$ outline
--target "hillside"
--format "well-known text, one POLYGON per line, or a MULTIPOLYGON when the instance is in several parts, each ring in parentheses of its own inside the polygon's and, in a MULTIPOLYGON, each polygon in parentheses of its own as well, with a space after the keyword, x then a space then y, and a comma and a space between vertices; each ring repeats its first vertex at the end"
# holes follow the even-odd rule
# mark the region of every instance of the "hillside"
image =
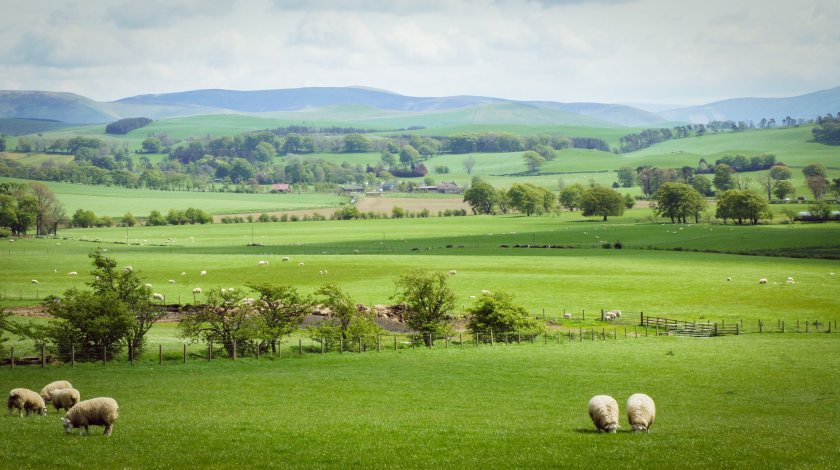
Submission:
POLYGON ((76 94, 63 92, 27 91, 10 91, 0 90, 0 117, 32 119, 47 119, 69 123, 95 123, 112 121, 121 117, 108 109, 107 105, 76 94))
POLYGON ((798 96, 782 98, 740 98, 724 100, 703 105, 682 108, 659 112, 658 115, 668 120, 704 123, 713 120, 751 120, 757 123, 763 118, 768 119, 772 118, 779 122, 787 116, 797 119, 812 119, 818 116, 840 111, 840 87, 839 87, 798 96))

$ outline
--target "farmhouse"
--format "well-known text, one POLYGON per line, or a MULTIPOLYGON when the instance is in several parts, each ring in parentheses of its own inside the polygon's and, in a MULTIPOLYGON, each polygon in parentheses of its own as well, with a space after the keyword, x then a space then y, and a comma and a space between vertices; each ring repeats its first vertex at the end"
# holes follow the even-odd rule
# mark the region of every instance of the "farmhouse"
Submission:
POLYGON ((346 194, 347 193, 360 193, 364 192, 364 187, 360 185, 345 185, 340 187, 340 193, 346 194))

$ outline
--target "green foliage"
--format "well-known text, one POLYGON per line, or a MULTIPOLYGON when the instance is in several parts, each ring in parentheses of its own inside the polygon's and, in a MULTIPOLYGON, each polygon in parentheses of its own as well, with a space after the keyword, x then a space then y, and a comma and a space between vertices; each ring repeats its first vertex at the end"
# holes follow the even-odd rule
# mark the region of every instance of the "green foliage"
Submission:
POLYGON ((126 227, 132 227, 138 224, 137 219, 130 213, 132 212, 127 212, 122 218, 122 225, 126 227))
POLYGON ((572 185, 566 186, 560 191, 559 200, 560 205, 571 211, 581 207, 581 198, 585 190, 585 188, 579 183, 573 183, 572 185))
POLYGON ((188 312, 179 322, 180 337, 194 341, 221 343, 230 358, 234 356, 234 350, 241 353, 247 349, 248 342, 263 325, 255 313, 255 307, 252 302, 245 302, 246 296, 242 290, 236 289, 211 289, 205 296, 205 303, 188 312))
POLYGON ((355 133, 353 134, 347 134, 344 138, 344 148, 345 152, 350 153, 357 153, 366 152, 369 150, 370 144, 369 140, 361 134, 355 133))
POLYGON ((137 117, 133 118, 126 118, 110 123, 106 126, 105 131, 108 134, 115 134, 119 135, 126 134, 132 131, 146 126, 152 122, 151 119, 143 117, 137 117))
POLYGON ((725 223, 730 219, 734 220, 741 225, 745 219, 753 224, 757 224, 760 220, 769 218, 771 215, 768 202, 758 194, 749 190, 741 190, 737 189, 725 191, 718 196, 716 212, 716 217, 723 219, 725 223))
POLYGON ((620 185, 624 188, 629 188, 633 186, 635 179, 635 172, 632 167, 625 166, 617 170, 617 178, 620 185))
POLYGON ((481 294, 466 311, 469 316, 467 327, 473 333, 487 334, 490 330, 499 333, 518 333, 529 334, 538 332, 538 323, 530 317, 526 309, 520 305, 515 304, 513 295, 504 291, 497 291, 487 294, 481 294))
POLYGON ((493 214, 496 203, 498 199, 498 192, 489 184, 483 181, 479 181, 472 184, 470 188, 465 191, 463 201, 469 204, 474 214, 493 214))
POLYGON ((152 210, 149 215, 147 219, 146 224, 150 226, 162 226, 167 224, 167 221, 158 210, 152 210))
POLYGON ((547 160, 538 153, 530 150, 523 153, 522 157, 525 163, 528 173, 537 173, 545 162, 547 160))
POLYGON ((814 177, 816 176, 825 178, 827 173, 826 167, 821 163, 813 163, 803 167, 801 171, 803 175, 807 178, 814 177))
POLYGON ((93 211, 88 210, 78 209, 73 215, 71 221, 72 226, 77 227, 84 228, 93 227, 97 225, 98 218, 93 211))
POLYGON ((550 212, 556 207, 557 201, 557 197, 550 191, 544 188, 529 184, 524 184, 514 183, 507 192, 508 197, 510 201, 510 207, 529 216, 533 214, 541 214, 550 212))
POLYGON ((806 184, 816 200, 820 200, 829 192, 830 188, 830 184, 828 180, 823 176, 818 175, 817 173, 812 176, 808 176, 806 179, 806 184))
POLYGON ((162 152, 163 147, 159 138, 153 137, 149 137, 144 139, 141 146, 143 152, 149 154, 156 154, 162 152))
POLYGON ((786 198, 795 194, 795 188, 791 182, 786 180, 777 180, 773 186, 773 194, 777 198, 781 200, 786 198))
POLYGON ((318 298, 318 302, 329 309, 331 317, 337 320, 343 334, 346 339, 346 332, 352 320, 358 313, 355 303, 349 295, 338 285, 334 283, 329 283, 320 287, 315 293, 318 298))
POLYGON ((840 115, 833 117, 830 114, 819 118, 817 126, 812 129, 812 133, 815 141, 818 142, 829 145, 840 145, 840 115))
POLYGON ((770 172, 770 176, 775 180, 788 180, 791 178, 792 174, 791 170, 787 167, 783 165, 778 165, 778 164, 771 167, 770 172))
POLYGON ((724 164, 715 165, 713 182, 714 186, 720 191, 725 191, 733 189, 735 186, 734 175, 735 171, 728 165, 724 164))
POLYGON ((654 212, 658 215, 670 218, 672 223, 679 222, 686 223, 688 217, 694 218, 695 223, 699 223, 700 214, 707 206, 706 201, 701 194, 689 185, 682 183, 665 183, 658 189, 654 195, 655 204, 653 208, 654 212))
POLYGON ((28 230, 36 223, 36 219, 38 212, 38 200, 29 192, 29 186, 22 184, 10 182, 4 182, 0 184, 0 227, 4 227, 9 228, 14 235, 25 235, 28 230))
POLYGON ((456 305, 456 297, 448 283, 448 277, 446 273, 421 269, 415 269, 399 276, 395 282, 396 292, 391 298, 406 305, 405 322, 408 327, 424 335, 424 341, 428 345, 433 344, 436 336, 445 330, 446 323, 451 317, 451 313, 456 305))
POLYGON ((248 287, 255 291, 260 297, 251 303, 253 309, 257 316, 257 323, 255 327, 255 336, 267 344, 273 353, 277 353, 277 344, 282 337, 299 328, 306 315, 312 312, 313 300, 311 296, 301 294, 295 287, 265 283, 248 283, 248 287))
POLYGON ((623 196, 615 190, 598 186, 584 190, 581 196, 581 203, 582 215, 586 217, 593 216, 602 216, 604 221, 608 221, 608 216, 619 216, 623 214, 625 210, 625 202, 623 196))

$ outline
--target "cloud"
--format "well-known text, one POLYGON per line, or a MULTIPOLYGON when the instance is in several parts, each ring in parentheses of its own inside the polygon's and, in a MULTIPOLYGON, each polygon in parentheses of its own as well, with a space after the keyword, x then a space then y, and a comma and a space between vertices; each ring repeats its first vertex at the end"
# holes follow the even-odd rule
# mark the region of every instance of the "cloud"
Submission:
POLYGON ((203 17, 217 17, 228 13, 236 7, 236 2, 219 0, 182 0, 178 1, 152 0, 137 1, 129 0, 107 8, 106 15, 119 28, 136 29, 161 28, 172 26, 182 21, 203 17))

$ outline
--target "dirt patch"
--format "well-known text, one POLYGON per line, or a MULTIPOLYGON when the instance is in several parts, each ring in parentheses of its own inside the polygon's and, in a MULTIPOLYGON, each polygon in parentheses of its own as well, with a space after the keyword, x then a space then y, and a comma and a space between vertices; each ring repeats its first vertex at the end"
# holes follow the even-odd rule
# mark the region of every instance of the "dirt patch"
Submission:
POLYGON ((432 216, 436 216, 439 211, 451 210, 470 209, 468 204, 464 203, 460 196, 455 198, 397 198, 367 197, 359 201, 357 205, 359 211, 366 212, 382 212, 390 214, 394 207, 399 207, 411 212, 417 212, 428 208, 432 216))
POLYGON ((41 305, 37 305, 33 306, 29 306, 11 307, 5 309, 9 312, 14 316, 36 318, 48 318, 52 316, 47 313, 45 306, 41 305))

